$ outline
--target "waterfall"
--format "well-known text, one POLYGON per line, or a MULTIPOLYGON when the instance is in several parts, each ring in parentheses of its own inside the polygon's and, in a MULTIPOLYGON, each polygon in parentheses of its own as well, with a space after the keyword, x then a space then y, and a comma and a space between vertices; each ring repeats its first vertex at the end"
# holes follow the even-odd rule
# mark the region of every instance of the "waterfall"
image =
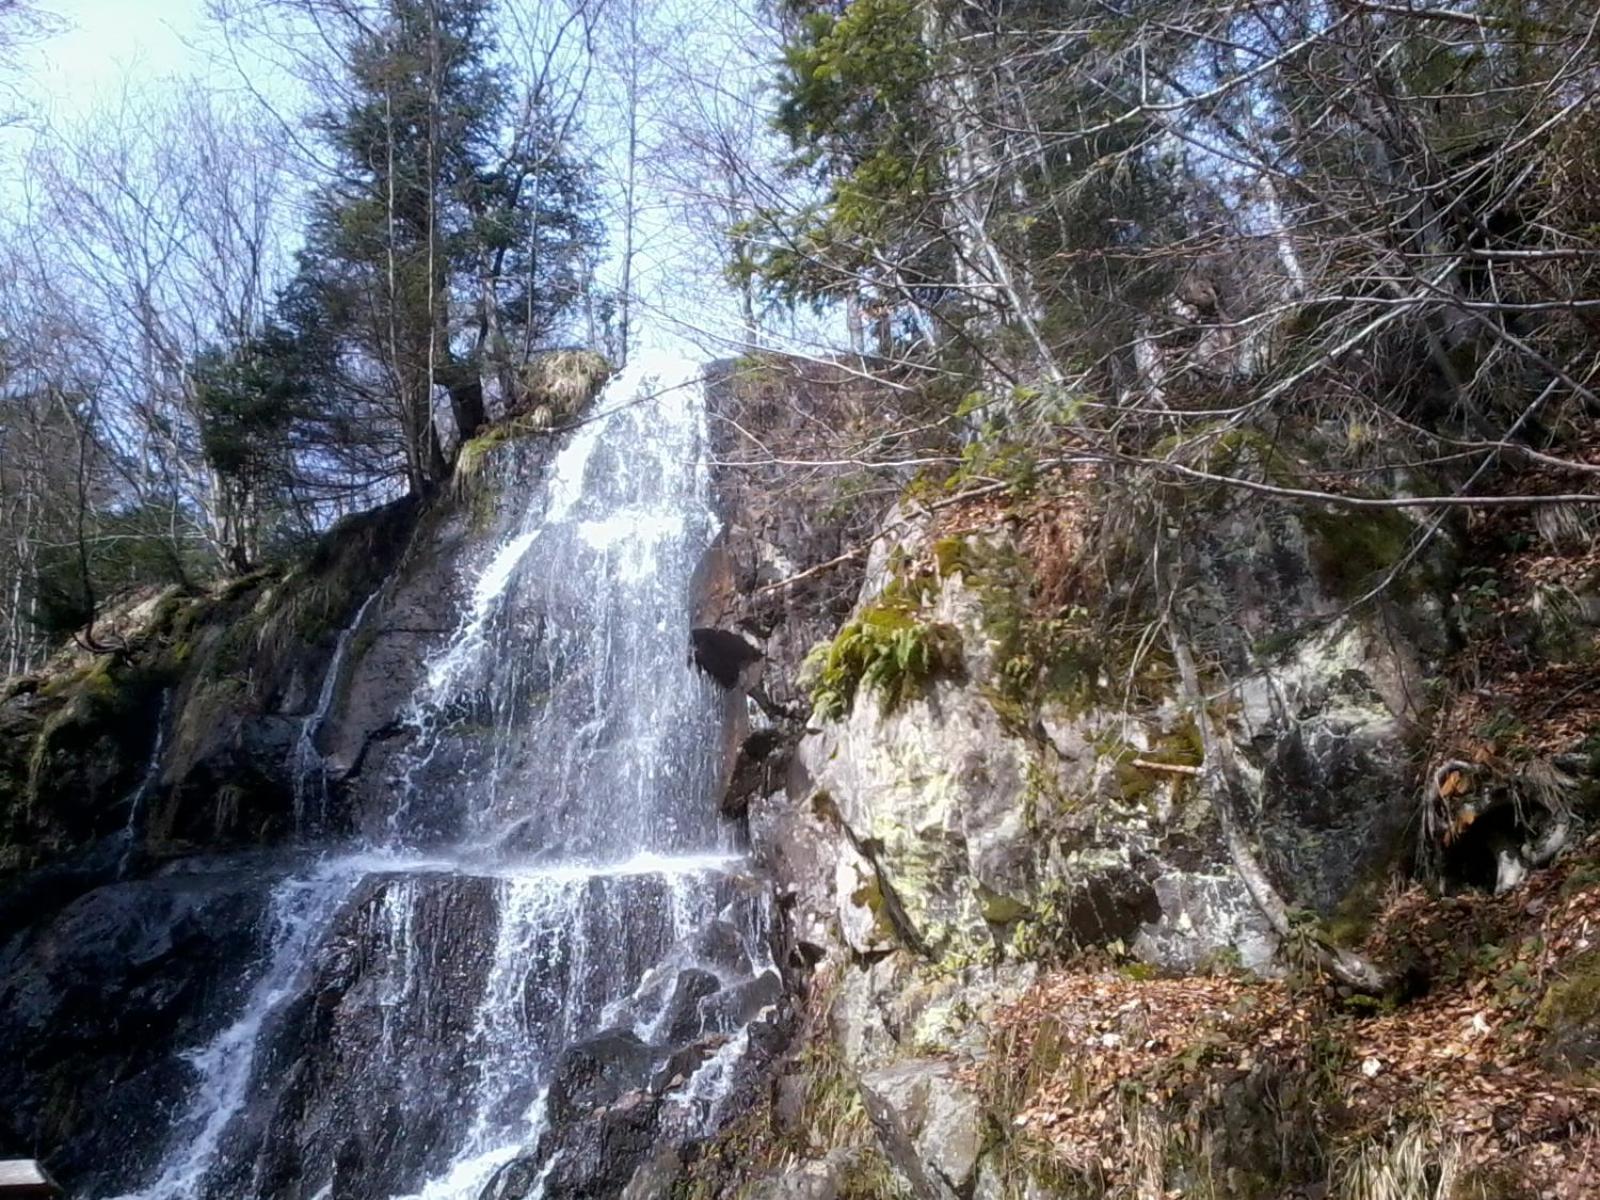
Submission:
POLYGON ((293 780, 294 824, 297 834, 306 832, 307 803, 314 800, 316 807, 315 817, 319 823, 325 820, 328 797, 327 767, 317 741, 336 696, 349 648, 368 611, 383 589, 380 584, 360 605, 348 625, 340 630, 313 709, 301 722, 299 735, 291 755, 290 768, 293 780))
MULTIPOLYGON (((129 1200, 253 1197, 475 1199, 503 1167, 534 1152, 551 1120, 547 1099, 563 1051, 612 1030, 686 1076, 666 1100, 680 1129, 714 1121, 730 1066, 742 1052, 747 1022, 774 995, 770 904, 716 810, 728 697, 688 663, 692 574, 718 530, 708 480, 705 398, 696 366, 667 358, 640 358, 605 389, 594 416, 570 433, 529 489, 501 494, 515 514, 460 562, 457 624, 430 659, 400 721, 407 743, 386 769, 386 809, 357 848, 327 846, 319 862, 288 872, 271 893, 258 965, 231 1018, 206 1044, 185 1050, 192 1089, 175 1114, 165 1158, 127 1193, 129 1200)), ((344 632, 295 754, 314 786, 321 772, 314 742, 334 703, 343 657, 376 592, 344 632)), ((539 449, 512 442, 501 455, 535 455, 539 449)))
POLYGON ((171 688, 162 691, 151 750, 138 783, 128 799, 128 816, 122 835, 123 846, 118 865, 118 878, 127 878, 139 846, 140 828, 149 799, 160 777, 162 757, 165 750, 171 698, 171 688))

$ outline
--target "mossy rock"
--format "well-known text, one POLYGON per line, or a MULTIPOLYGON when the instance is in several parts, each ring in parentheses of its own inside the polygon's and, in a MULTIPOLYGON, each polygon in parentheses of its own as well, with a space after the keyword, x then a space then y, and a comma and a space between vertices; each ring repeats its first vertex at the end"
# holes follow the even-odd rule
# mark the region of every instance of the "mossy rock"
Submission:
POLYGON ((952 625, 924 619, 916 606, 897 597, 885 597, 863 610, 858 617, 846 624, 834 640, 817 647, 807 659, 806 669, 814 711, 819 720, 840 720, 850 713, 859 691, 875 692, 884 713, 890 712, 921 691, 934 678, 960 673, 961 635, 952 625))
POLYGON ((60 676, 38 692, 28 709, 8 712, 3 725, 8 750, 0 760, 0 839, 10 847, 3 860, 6 869, 26 869, 112 831, 122 816, 115 810, 145 763, 154 734, 160 693, 171 682, 168 673, 142 662, 114 655, 60 676))
POLYGON ((1600 950, 1591 949, 1571 960, 1548 988, 1537 1012, 1536 1022, 1544 1037, 1542 1056, 1555 1069, 1594 1078, 1600 1077, 1600 950))
MULTIPOLYGON (((1307 533, 1313 567, 1324 586, 1345 600, 1355 599, 1382 580, 1384 573, 1395 569, 1409 552, 1420 528, 1399 509, 1341 509, 1308 511, 1300 516, 1307 533)), ((1415 583, 1415 567, 1402 573, 1402 577, 1415 583)))
POLYGON ((541 410, 548 414, 543 421, 544 426, 567 421, 575 416, 597 396, 613 370, 604 356, 589 350, 561 350, 538 355, 524 366, 518 378, 519 393, 514 401, 517 414, 537 415, 541 410))

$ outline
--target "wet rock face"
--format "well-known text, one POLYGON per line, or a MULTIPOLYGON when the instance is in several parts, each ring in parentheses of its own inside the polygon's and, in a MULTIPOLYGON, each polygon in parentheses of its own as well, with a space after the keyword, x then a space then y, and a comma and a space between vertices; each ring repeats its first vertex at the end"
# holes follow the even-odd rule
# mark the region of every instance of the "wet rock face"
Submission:
POLYGON ((695 664, 725 688, 748 688, 754 682, 750 677, 762 660, 761 652, 738 634, 728 630, 699 627, 691 631, 692 658, 695 664))
POLYGON ((189 1069, 170 1054, 171 1047, 200 1044, 220 1026, 236 999, 255 955, 269 887, 257 864, 244 860, 218 863, 216 870, 104 886, 85 894, 30 932, 14 935, 0 953, 0 1088, 8 1098, 0 1117, 0 1150, 52 1149, 51 1170, 93 1193, 110 1165, 121 1179, 131 1164, 150 1163, 161 1151, 168 1104, 188 1083, 189 1069))
MULTIPOLYGON (((771 963, 772 906, 762 881, 698 865, 739 840, 718 822, 705 776, 676 778, 684 762, 715 741, 729 699, 686 668, 680 579, 654 562, 629 519, 617 545, 591 545, 591 519, 540 529, 541 553, 573 549, 595 574, 529 567, 527 594, 484 610, 493 652, 472 656, 462 682, 420 687, 432 653, 459 631, 512 526, 540 517, 526 496, 547 464, 535 446, 404 522, 412 550, 333 564, 338 602, 320 603, 326 573, 252 578, 215 597, 229 620, 200 622, 183 653, 207 667, 175 669, 158 786, 140 813, 132 876, 214 845, 300 839, 328 850, 349 833, 394 850, 394 858, 334 852, 303 871, 283 867, 246 886, 227 873, 182 885, 150 880, 75 895, 123 869, 116 853, 28 892, 66 909, 52 921, 10 905, 35 930, 0 958, 0 1054, 35 1040, 40 1049, 0 1069, 30 1100, 0 1118, 0 1136, 30 1150, 70 1142, 62 1174, 99 1192, 175 1180, 174 1191, 281 1200, 410 1194, 422 1180, 499 1161, 527 1131, 548 1087, 549 1143, 505 1167, 490 1194, 643 1195, 685 1144, 715 1126, 717 1103, 739 1103, 779 1045, 786 988, 771 963), (527 776, 493 775, 515 806, 502 841, 506 861, 463 849, 464 791, 509 740, 479 717, 504 698, 504 729, 529 730, 532 709, 572 722, 519 748, 527 776), (661 729, 610 721, 644 663, 683 683, 693 720, 661 718, 660 687, 633 688, 661 729), (547 797, 523 783, 571 748, 572 786, 547 797), (547 824, 554 815, 594 837, 568 860, 547 824), (595 870, 638 850, 674 856, 663 870, 595 870), (623 560, 637 567, 647 605, 609 592, 623 560), (105 1121, 86 1111, 101 1077, 117 1080, 105 1121), (573 649, 568 627, 605 644, 573 649), (307 762, 327 789, 301 787, 307 762), (426 863, 411 851, 444 843, 426 863), (302 883, 316 903, 292 904, 302 883), (215 1068, 233 1056, 243 1073, 215 1068)), ((699 636, 704 666, 742 688, 761 657, 742 632, 699 636)), ((595 444, 574 478, 649 490, 656 471, 622 479, 627 447, 595 444)), ((123 781, 96 781, 96 820, 104 826, 123 781)), ((691 562, 702 544, 686 535, 669 552, 691 562)), ((610 491, 578 500, 622 504, 610 491)))
POLYGON ((320 949, 305 991, 264 1030, 259 1050, 264 1086, 253 1095, 244 1121, 231 1131, 228 1158, 234 1167, 215 1184, 229 1195, 306 1196, 330 1179, 336 1194, 399 1194, 448 1154, 458 1131, 446 1115, 459 1106, 473 1079, 474 1028, 493 954, 496 923, 495 884, 490 878, 443 875, 419 880, 402 876, 372 876, 350 900, 320 949), (413 975, 405 970, 411 963, 424 965, 413 975))
POLYGON ((64 650, 40 677, 8 685, 0 700, 0 888, 21 871, 60 866, 94 855, 96 842, 131 833, 133 874, 185 854, 251 848, 282 841, 299 822, 293 750, 304 721, 314 709, 341 630, 399 560, 417 522, 417 505, 404 501, 349 519, 332 529, 300 568, 289 573, 259 572, 201 594, 177 588, 139 598, 103 619, 117 628, 118 652, 102 656, 64 650), (146 787, 146 768, 158 743, 162 752, 146 787), (146 792, 135 813, 130 798, 141 787, 146 792))
POLYGON ((549 1097, 550 1115, 553 1122, 563 1123, 602 1107, 609 1107, 627 1092, 644 1090, 657 1063, 659 1054, 630 1031, 616 1030, 603 1033, 572 1046, 561 1055, 553 1074, 549 1097))
POLYGON ((608 1200, 618 1196, 652 1200, 669 1195, 684 1153, 705 1135, 706 1124, 741 1112, 761 1090, 773 1062, 788 1041, 788 1019, 776 994, 736 1036, 713 1033, 677 1047, 649 1043, 625 1028, 606 1032, 564 1049, 553 1070, 548 1099, 549 1124, 537 1147, 500 1170, 483 1193, 482 1200, 522 1200, 537 1193, 552 1200, 608 1200), (712 1093, 696 1091, 695 1076, 734 1049, 739 1052, 726 1059, 729 1075, 712 1093))

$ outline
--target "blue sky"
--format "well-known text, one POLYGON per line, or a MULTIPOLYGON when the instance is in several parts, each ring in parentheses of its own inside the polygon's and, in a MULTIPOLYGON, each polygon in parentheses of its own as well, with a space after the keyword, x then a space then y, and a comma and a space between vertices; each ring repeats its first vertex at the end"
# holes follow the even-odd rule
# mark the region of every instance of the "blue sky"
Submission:
POLYGON ((96 98, 114 94, 128 82, 137 87, 173 75, 207 70, 208 56, 198 47, 204 31, 204 0, 46 0, 39 6, 61 20, 63 31, 25 50, 20 57, 21 77, 16 82, 23 99, 39 106, 48 115, 66 115, 89 107, 96 98))
MULTIPOLYGON (((13 78, 5 81, 12 96, 0 99, 0 111, 24 116, 23 122, 0 130, 0 196, 6 196, 20 181, 15 173, 26 160, 21 154, 39 128, 69 130, 77 118, 115 104, 124 92, 164 91, 177 79, 203 79, 208 86, 230 91, 241 87, 237 68, 223 52, 222 41, 206 17, 206 0, 35 0, 36 6, 57 18, 60 30, 17 53, 13 78)), ((685 246, 658 244, 676 226, 677 218, 669 211, 656 211, 643 216, 641 259, 636 280, 644 294, 640 307, 655 310, 651 325, 695 314, 712 326, 725 329, 734 317, 732 300, 704 271, 715 256, 702 247, 685 262, 685 246), (684 304, 689 291, 695 292, 694 303, 684 304)), ((661 0, 663 13, 673 12, 681 5, 697 14, 700 36, 709 35, 706 58, 713 59, 740 23, 734 9, 687 0, 661 0)), ((589 112, 590 139, 602 148, 611 140, 603 84, 598 80, 589 112)), ((251 87, 272 91, 275 79, 257 74, 251 87)), ((643 180, 647 205, 662 198, 652 196, 652 179, 643 180)), ((602 270, 614 274, 614 261, 602 270)))

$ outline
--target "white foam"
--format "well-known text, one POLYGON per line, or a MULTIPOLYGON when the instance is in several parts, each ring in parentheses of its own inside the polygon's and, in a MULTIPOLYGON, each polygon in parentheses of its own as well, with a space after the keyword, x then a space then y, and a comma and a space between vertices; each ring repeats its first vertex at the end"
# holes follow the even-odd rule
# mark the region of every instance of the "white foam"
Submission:
POLYGON ((428 699, 438 702, 448 698, 460 679, 474 664, 484 644, 486 629, 517 568, 538 536, 538 531, 518 534, 502 546, 476 581, 468 615, 444 650, 429 663, 427 677, 428 699))

